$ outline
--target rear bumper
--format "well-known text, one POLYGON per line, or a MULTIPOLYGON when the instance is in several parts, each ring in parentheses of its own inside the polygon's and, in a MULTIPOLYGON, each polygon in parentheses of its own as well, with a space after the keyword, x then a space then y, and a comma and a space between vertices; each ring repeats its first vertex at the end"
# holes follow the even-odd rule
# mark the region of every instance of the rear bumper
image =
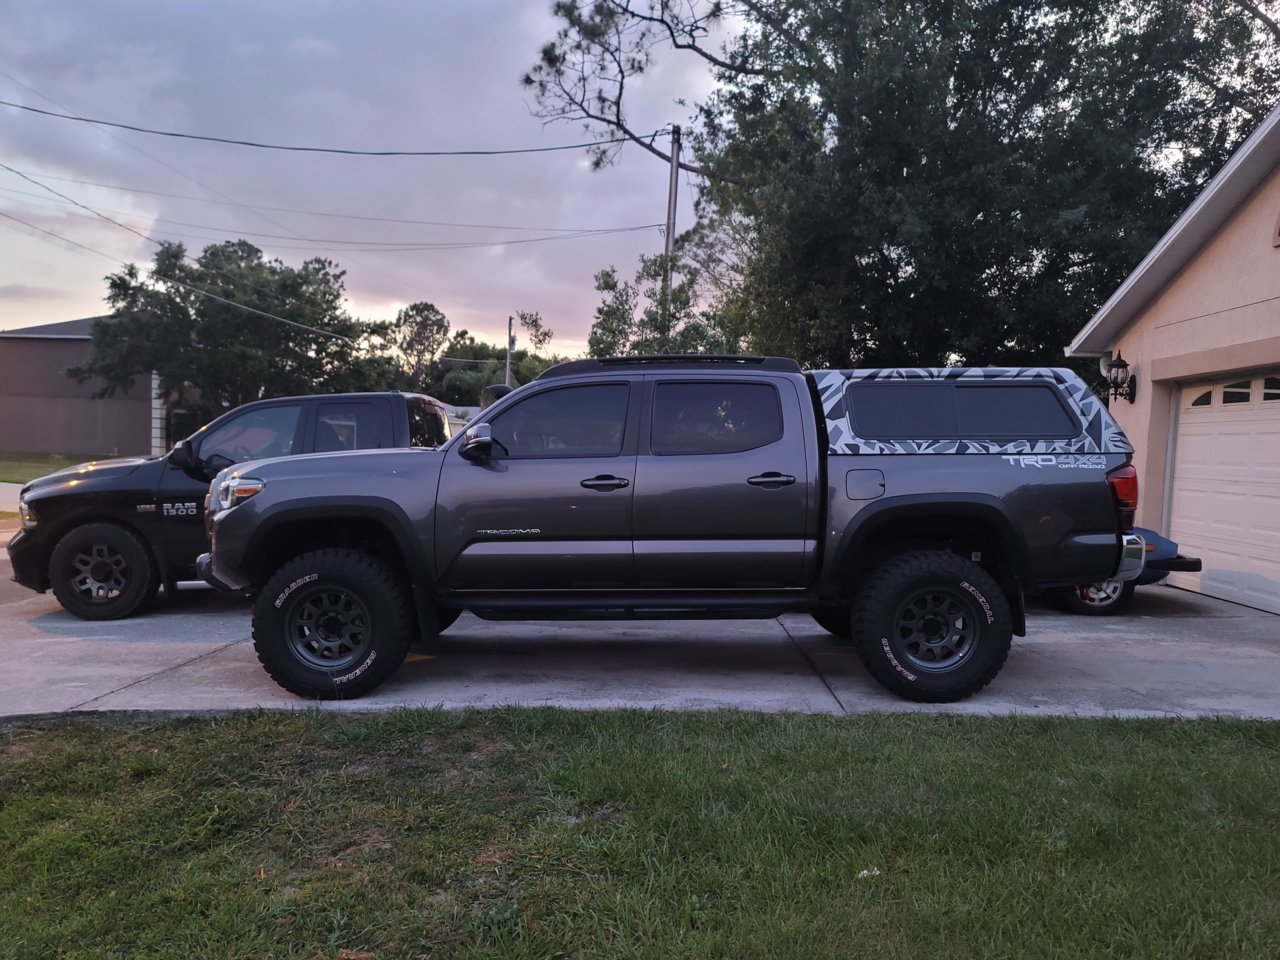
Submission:
POLYGON ((1200 572, 1202 568, 1202 562, 1199 558, 1187 557, 1180 554, 1173 557, 1149 560, 1146 564, 1146 569, 1167 572, 1200 572))
POLYGON ((1119 564, 1112 579, 1127 581, 1135 580, 1142 574, 1145 562, 1145 543, 1141 536, 1135 533, 1126 533, 1121 536, 1121 555, 1119 564))

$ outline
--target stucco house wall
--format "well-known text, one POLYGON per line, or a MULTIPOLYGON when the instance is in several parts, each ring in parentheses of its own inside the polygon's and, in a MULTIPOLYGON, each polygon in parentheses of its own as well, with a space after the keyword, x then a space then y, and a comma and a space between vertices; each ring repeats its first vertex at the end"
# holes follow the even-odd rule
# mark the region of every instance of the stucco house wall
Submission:
POLYGON ((65 376, 65 370, 86 360, 90 341, 87 333, 89 320, 49 325, 47 334, 36 328, 0 332, 0 450, 99 456, 149 454, 154 450, 151 378, 141 378, 127 394, 98 400, 91 397, 98 385, 92 381, 81 385, 65 376), (82 334, 76 324, 85 326, 82 334))
POLYGON ((1280 171, 1278 167, 1117 339, 1114 347, 1139 375, 1139 390, 1134 404, 1113 400, 1110 409, 1133 443, 1142 492, 1138 523, 1153 528, 1162 527, 1170 436, 1178 390, 1182 384, 1224 374, 1280 365, 1280 246, 1275 245, 1280 222, 1280 171))

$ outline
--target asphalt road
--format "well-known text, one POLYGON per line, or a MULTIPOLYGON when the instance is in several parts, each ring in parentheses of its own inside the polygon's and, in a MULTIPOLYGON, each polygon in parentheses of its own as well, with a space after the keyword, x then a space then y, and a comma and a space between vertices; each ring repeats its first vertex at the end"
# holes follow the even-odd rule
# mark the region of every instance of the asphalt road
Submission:
MULTIPOLYGON (((1165 587, 1140 588, 1129 614, 1116 618, 1090 618, 1061 613, 1048 604, 1034 605, 1026 639, 1017 639, 1004 670, 986 690, 964 703, 939 707, 910 704, 887 693, 871 680, 848 648, 800 614, 763 621, 488 623, 464 614, 432 657, 417 652, 372 696, 325 707, 373 711, 404 706, 485 707, 508 704, 592 708, 730 709, 832 713, 907 711, 1145 716, 1226 714, 1280 719, 1280 616, 1165 587)), ((51 594, 37 595, 11 582, 7 557, 0 556, 0 717, 75 711, 141 710, 201 711, 310 705, 277 687, 258 665, 249 636, 249 608, 244 600, 193 586, 139 618, 105 623, 82 622, 63 611, 51 594)), ((13 522, 0 521, 0 543, 12 533, 13 522)))

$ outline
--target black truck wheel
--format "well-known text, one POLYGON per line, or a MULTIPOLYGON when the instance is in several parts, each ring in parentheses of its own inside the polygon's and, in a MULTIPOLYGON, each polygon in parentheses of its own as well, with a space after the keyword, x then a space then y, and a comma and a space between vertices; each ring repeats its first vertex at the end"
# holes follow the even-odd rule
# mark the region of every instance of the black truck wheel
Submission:
POLYGON ((255 651, 268 674, 285 689, 304 697, 319 699, 342 699, 358 697, 372 691, 403 663, 413 634, 408 596, 398 577, 381 560, 358 551, 329 549, 306 553, 286 563, 267 580, 255 603, 252 628, 255 651))
POLYGON ((50 584, 59 603, 72 614, 87 620, 113 620, 130 616, 154 598, 160 583, 157 569, 145 544, 131 530, 109 523, 89 523, 73 529, 61 538, 51 554, 49 570, 50 584))
POLYGON ((1007 599, 994 579, 977 564, 947 551, 921 550, 898 555, 873 572, 855 599, 852 617, 853 638, 859 655, 873 677, 889 690, 911 701, 938 703, 959 701, 983 688, 1000 672, 1012 642, 1012 619, 1007 599))
POLYGON ((851 638, 851 609, 847 606, 822 606, 810 611, 810 616, 822 628, 840 639, 847 640, 851 638))
POLYGON ((1132 581, 1122 581, 1113 579, 1063 590, 1061 596, 1064 604, 1069 611, 1082 615, 1102 616, 1118 614, 1127 608, 1134 595, 1135 585, 1132 581))

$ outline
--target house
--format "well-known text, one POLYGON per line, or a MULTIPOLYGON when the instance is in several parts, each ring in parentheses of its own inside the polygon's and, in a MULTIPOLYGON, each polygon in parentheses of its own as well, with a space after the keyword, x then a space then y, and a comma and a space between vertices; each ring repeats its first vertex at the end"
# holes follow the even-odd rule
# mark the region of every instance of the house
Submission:
POLYGON ((1139 524, 1166 532, 1188 553, 1203 558, 1202 573, 1173 575, 1173 584, 1280 614, 1280 110, 1274 110, 1065 349, 1070 357, 1099 357, 1101 368, 1122 358, 1132 378, 1132 393, 1112 398, 1110 409, 1135 445, 1141 492, 1139 524))
POLYGON ((165 406, 157 399, 154 378, 140 379, 127 394, 96 400, 92 395, 99 386, 92 381, 82 385, 65 376, 66 369, 84 362, 89 354, 92 327, 95 317, 0 332, 0 450, 94 456, 138 455, 165 451, 165 406))

